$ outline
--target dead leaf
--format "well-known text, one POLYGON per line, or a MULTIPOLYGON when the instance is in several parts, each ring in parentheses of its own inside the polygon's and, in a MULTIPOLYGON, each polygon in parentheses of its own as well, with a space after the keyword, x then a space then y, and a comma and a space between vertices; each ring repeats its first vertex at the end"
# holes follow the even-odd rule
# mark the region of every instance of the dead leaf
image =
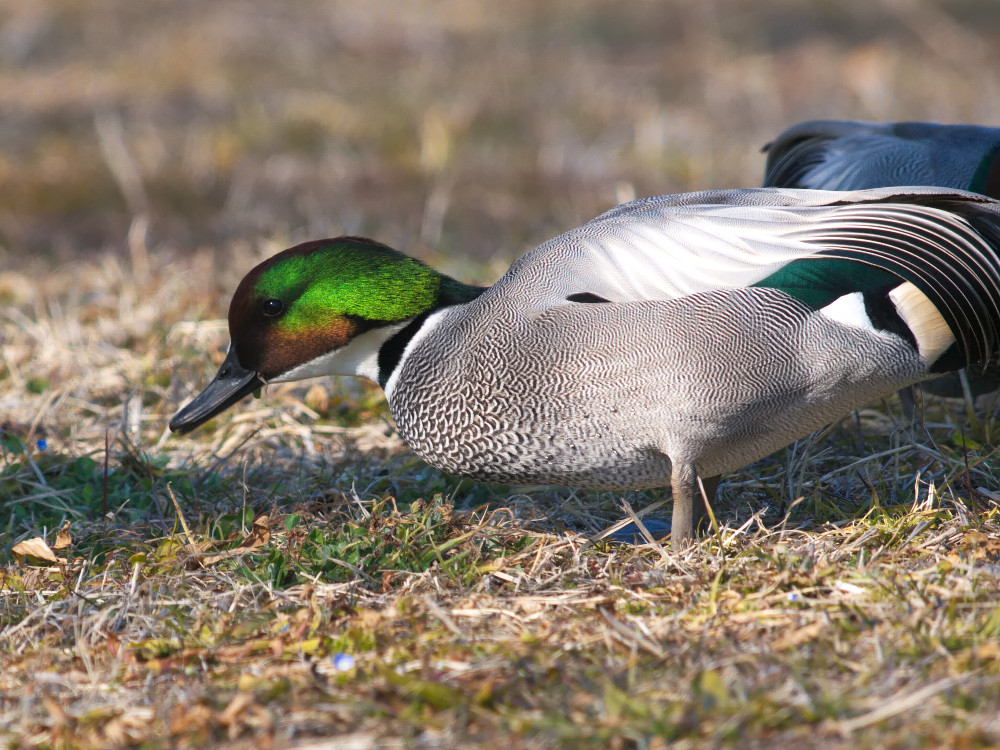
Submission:
POLYGON ((994 559, 1000 552, 1000 539, 994 538, 986 534, 976 530, 967 530, 965 535, 959 546, 966 552, 971 552, 973 559, 994 559))
POLYGON ((181 735, 189 736, 195 733, 205 732, 212 726, 215 715, 212 709, 202 704, 196 704, 192 706, 186 706, 179 704, 176 708, 169 725, 170 735, 174 737, 181 735))
POLYGON ((232 699, 227 706, 218 716, 218 722, 224 726, 230 726, 237 722, 250 706, 254 704, 255 700, 254 693, 243 691, 237 693, 232 699))
POLYGON ((58 531, 56 541, 52 547, 53 551, 58 552, 71 545, 72 541, 72 536, 69 531, 70 523, 66 520, 63 525, 58 531))
POLYGON ((21 584, 25 591, 37 591, 44 590, 49 585, 49 569, 40 567, 30 567, 22 573, 20 577, 21 584))
POLYGON ((148 736, 150 727, 155 717, 155 713, 152 708, 142 707, 132 707, 110 720, 103 726, 104 738, 104 746, 111 747, 124 747, 137 745, 148 736))
POLYGON ((56 699, 49 695, 44 694, 41 696, 43 704, 48 712, 50 719, 55 726, 66 726, 71 723, 72 718, 62 707, 56 699))
POLYGON ((216 540, 211 540, 194 545, 186 545, 185 549, 193 555, 188 564, 193 567, 214 565, 219 562, 248 553, 268 544, 270 540, 270 519, 266 516, 261 516, 254 520, 250 531, 235 548, 223 550, 215 554, 207 555, 202 554, 211 549, 217 549, 221 545, 232 541, 221 542, 216 540))
POLYGON ((989 539, 984 546, 985 554, 991 559, 1000 555, 1000 539, 989 539))
POLYGON ((965 533, 958 546, 963 547, 978 546, 986 542, 989 538, 986 534, 974 529, 968 529, 965 533))
POLYGON ((217 649, 212 653, 213 659, 223 663, 239 663, 244 661, 255 649, 255 643, 251 641, 229 646, 224 646, 217 649))
POLYGON ((250 533, 239 543, 238 548, 254 548, 266 545, 270 542, 270 518, 267 516, 260 516, 253 521, 250 533))
POLYGON ((987 641, 975 647, 975 653, 977 658, 983 660, 989 660, 1000 661, 1000 644, 993 641, 987 641))
POLYGON ((67 563, 67 559, 57 557, 51 548, 43 538, 37 537, 20 542, 10 550, 20 565, 24 563, 58 565, 67 563))
POLYGON ((225 550, 217 554, 196 558, 197 562, 204 566, 210 566, 222 561, 254 552, 257 548, 253 547, 247 547, 239 548, 229 550, 225 550))
POLYGON ((120 638, 109 630, 106 634, 106 643, 108 651, 112 657, 117 658, 129 654, 128 649, 123 648, 123 644, 120 638))
POLYGON ((976 530, 968 530, 958 546, 958 550, 954 550, 947 555, 947 559, 953 563, 957 564, 965 560, 964 558, 970 557, 975 560, 993 560, 1000 556, 1000 539, 995 538, 976 530))
MULTIPOLYGON (((273 725, 273 719, 265 708, 256 702, 256 698, 253 692, 242 691, 236 694, 227 706, 217 717, 218 724, 227 727, 227 735, 230 740, 234 740, 242 734, 255 728, 269 731, 273 725)), ((271 746, 267 735, 256 738, 254 746, 260 748, 266 748, 271 746)))

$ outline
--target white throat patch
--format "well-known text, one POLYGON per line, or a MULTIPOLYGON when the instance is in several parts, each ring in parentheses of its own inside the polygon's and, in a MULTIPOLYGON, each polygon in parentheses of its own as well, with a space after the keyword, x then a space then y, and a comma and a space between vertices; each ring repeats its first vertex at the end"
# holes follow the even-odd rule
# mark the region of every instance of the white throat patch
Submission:
POLYGON ((378 353, 382 344, 405 326, 407 322, 381 327, 366 332, 355 337, 345 346, 317 357, 274 378, 270 382, 287 382, 328 375, 346 375, 364 377, 377 383, 379 378, 378 365, 378 353))

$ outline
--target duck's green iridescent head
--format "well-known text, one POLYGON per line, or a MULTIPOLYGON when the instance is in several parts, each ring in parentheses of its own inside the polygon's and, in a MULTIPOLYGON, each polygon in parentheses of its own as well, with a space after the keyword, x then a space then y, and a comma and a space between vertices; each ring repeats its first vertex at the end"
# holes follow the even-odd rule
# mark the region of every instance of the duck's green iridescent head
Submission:
POLYGON ((242 280, 235 293, 228 312, 232 344, 241 365, 271 379, 321 355, 346 345, 351 339, 367 330, 406 320, 435 307, 450 279, 382 244, 364 238, 345 237, 306 243, 284 251, 257 266, 242 280))
POLYGON ((482 292, 481 288, 464 285, 386 246, 366 238, 344 237, 307 242, 279 253, 251 270, 238 285, 229 309, 231 344, 227 358, 213 382, 171 421, 171 430, 184 431, 192 429, 270 380, 293 379, 318 374, 305 365, 345 348, 351 341, 370 330, 395 325, 440 307, 468 301, 482 292))

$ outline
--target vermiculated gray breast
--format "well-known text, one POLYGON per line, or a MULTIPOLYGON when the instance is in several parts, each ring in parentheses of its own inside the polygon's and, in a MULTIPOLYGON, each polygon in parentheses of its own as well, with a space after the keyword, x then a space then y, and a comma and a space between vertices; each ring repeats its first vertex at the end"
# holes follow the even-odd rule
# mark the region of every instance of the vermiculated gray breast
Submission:
POLYGON ((644 488, 669 485, 670 459, 694 463, 705 477, 731 470, 769 453, 877 397, 923 378, 923 367, 910 346, 892 334, 883 335, 831 321, 782 292, 765 288, 699 294, 674 300, 610 304, 564 304, 536 316, 524 315, 496 294, 465 307, 461 315, 449 316, 405 358, 390 403, 402 437, 424 459, 450 473, 501 483, 544 483, 599 488, 644 488))

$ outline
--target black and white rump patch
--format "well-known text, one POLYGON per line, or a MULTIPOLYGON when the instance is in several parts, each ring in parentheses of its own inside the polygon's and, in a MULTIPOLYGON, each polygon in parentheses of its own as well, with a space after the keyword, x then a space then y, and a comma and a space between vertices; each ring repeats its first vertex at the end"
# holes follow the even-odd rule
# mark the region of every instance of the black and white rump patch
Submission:
MULTIPOLYGON (((823 246, 815 256, 853 261, 888 271, 907 282, 891 290, 888 295, 898 314, 913 333, 926 361, 933 362, 948 335, 955 337, 965 364, 987 362, 996 356, 1000 340, 1000 221, 996 215, 974 211, 973 205, 944 198, 938 203, 920 195, 921 205, 849 204, 799 234, 801 240, 823 246)), ((885 313, 885 305, 876 305, 885 313)))

